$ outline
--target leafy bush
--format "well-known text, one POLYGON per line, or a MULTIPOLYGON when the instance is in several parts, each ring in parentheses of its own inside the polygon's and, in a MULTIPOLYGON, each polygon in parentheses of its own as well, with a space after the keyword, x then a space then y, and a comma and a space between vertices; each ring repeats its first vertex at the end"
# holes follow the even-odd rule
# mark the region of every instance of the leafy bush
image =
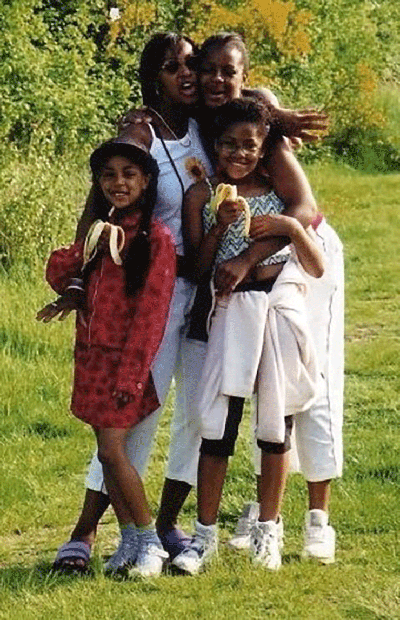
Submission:
POLYGON ((400 172, 400 150, 388 142, 383 132, 376 128, 367 129, 358 127, 348 127, 336 133, 329 141, 335 153, 343 160, 354 168, 361 169, 367 172, 400 172))
MULTIPOLYGON (((394 118, 392 110, 398 103, 377 104, 380 85, 398 79, 400 72, 400 17, 396 0, 356 0, 158 0, 8 0, 0 5, 0 188, 0 258, 6 266, 21 260, 29 264, 43 259, 51 247, 71 238, 78 205, 82 203, 87 187, 87 157, 92 147, 115 131, 115 119, 128 107, 140 102, 136 70, 143 44, 155 31, 172 29, 184 31, 199 41, 218 30, 237 30, 245 36, 253 60, 249 79, 253 85, 270 85, 285 105, 300 106, 314 104, 325 108, 330 113, 332 138, 321 151, 338 154, 352 165, 379 170, 398 170, 398 113, 394 132, 385 127, 385 118, 394 118), (113 22, 108 12, 111 6, 120 8, 121 18, 113 22)), ((322 152, 312 147, 305 150, 304 159, 310 161, 322 152)))
POLYGON ((89 187, 89 172, 86 165, 77 162, 71 157, 56 158, 50 163, 47 157, 35 156, 22 156, 14 151, 12 159, 9 152, 8 165, 0 168, 0 190, 2 197, 2 207, 0 213, 0 260, 4 267, 8 268, 16 262, 23 262, 30 266, 41 265, 51 249, 72 240, 79 211, 89 187))

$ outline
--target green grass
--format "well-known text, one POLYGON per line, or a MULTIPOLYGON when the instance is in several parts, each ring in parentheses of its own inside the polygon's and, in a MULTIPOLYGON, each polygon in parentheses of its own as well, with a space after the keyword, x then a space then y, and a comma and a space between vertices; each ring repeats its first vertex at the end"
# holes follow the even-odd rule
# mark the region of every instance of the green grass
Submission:
MULTIPOLYGON (((346 266, 346 334, 345 469, 343 479, 334 483, 330 517, 337 531, 337 564, 325 567, 301 561, 302 527, 307 500, 304 482, 300 476, 291 477, 283 512, 286 533, 283 568, 276 574, 253 569, 245 554, 233 553, 223 543, 219 559, 205 574, 192 578, 165 575, 156 581, 113 581, 102 576, 102 558, 113 550, 117 529, 111 510, 103 520, 93 561, 93 574, 82 578, 51 574, 50 568, 56 549, 67 537, 80 508, 86 466, 95 443, 90 430, 68 413, 70 388, 73 321, 46 326, 34 322, 35 311, 51 297, 40 274, 17 269, 0 277, 0 456, 0 619, 92 619, 95 614, 100 620, 204 618, 221 619, 344 619, 379 620, 400 618, 400 492, 399 343, 400 269, 398 255, 400 175, 368 176, 343 167, 320 163, 307 170, 321 205, 344 242, 346 266)), ((230 469, 221 510, 221 536, 224 541, 233 529, 243 502, 255 496, 247 419, 230 469)), ((157 507, 165 463, 172 398, 160 424, 157 445, 146 483, 153 509, 157 507)), ((195 499, 193 494, 182 512, 182 524, 189 529, 195 514, 195 499)))

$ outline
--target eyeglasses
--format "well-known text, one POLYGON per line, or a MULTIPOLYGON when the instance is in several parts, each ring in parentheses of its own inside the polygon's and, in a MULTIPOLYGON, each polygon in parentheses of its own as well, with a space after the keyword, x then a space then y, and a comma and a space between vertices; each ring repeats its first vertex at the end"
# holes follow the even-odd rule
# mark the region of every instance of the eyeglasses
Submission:
POLYGON ((239 143, 229 140, 219 140, 217 143, 221 149, 223 149, 227 154, 232 154, 238 151, 242 151, 243 153, 253 155, 257 153, 260 149, 259 145, 253 145, 247 144, 249 145, 239 143))
POLYGON ((162 64, 160 70, 165 71, 171 75, 176 74, 181 67, 186 67, 191 71, 195 71, 197 67, 197 58, 194 56, 189 56, 182 62, 173 59, 169 60, 162 64))

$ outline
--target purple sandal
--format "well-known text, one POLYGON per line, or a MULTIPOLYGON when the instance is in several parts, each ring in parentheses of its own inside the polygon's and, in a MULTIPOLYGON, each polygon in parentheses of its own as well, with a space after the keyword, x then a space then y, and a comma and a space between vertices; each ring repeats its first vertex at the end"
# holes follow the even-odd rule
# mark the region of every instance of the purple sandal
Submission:
POLYGON ((169 554, 171 560, 173 559, 183 551, 189 546, 192 539, 184 531, 174 528, 163 533, 159 535, 160 540, 164 548, 169 554))
POLYGON ((77 540, 72 540, 66 543, 65 543, 59 548, 52 568, 55 570, 66 572, 84 572, 87 570, 91 552, 91 548, 89 544, 83 541, 77 540))

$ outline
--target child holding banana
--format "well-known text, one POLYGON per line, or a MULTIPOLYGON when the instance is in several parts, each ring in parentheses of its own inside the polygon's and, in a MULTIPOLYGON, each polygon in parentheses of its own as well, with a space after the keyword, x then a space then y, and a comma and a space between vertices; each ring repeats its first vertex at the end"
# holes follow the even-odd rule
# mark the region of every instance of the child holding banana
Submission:
MULTIPOLYGON (((198 387, 198 412, 202 439, 198 476, 198 517, 191 545, 172 561, 176 567, 189 574, 196 574, 217 551, 216 521, 229 457, 233 454, 245 398, 257 393, 257 441, 262 451, 260 518, 252 530, 251 546, 254 562, 271 569, 279 568, 281 561, 279 546, 279 517, 287 473, 292 415, 310 406, 315 397, 318 376, 313 345, 309 334, 304 306, 305 282, 303 272, 319 278, 323 272, 323 259, 310 231, 306 231, 296 219, 281 214, 286 206, 275 193, 259 166, 265 154, 265 141, 269 126, 265 107, 251 99, 236 99, 222 107, 214 125, 217 174, 192 186, 186 194, 184 217, 188 244, 194 252, 198 277, 212 269, 212 285, 215 291, 215 301, 204 368, 198 387), (261 214, 271 236, 287 238, 291 243, 267 258, 263 241, 252 241, 252 218, 261 214), (236 261, 236 268, 228 273, 219 267, 226 261, 236 261)), ((276 247, 283 247, 281 238, 276 247)))

